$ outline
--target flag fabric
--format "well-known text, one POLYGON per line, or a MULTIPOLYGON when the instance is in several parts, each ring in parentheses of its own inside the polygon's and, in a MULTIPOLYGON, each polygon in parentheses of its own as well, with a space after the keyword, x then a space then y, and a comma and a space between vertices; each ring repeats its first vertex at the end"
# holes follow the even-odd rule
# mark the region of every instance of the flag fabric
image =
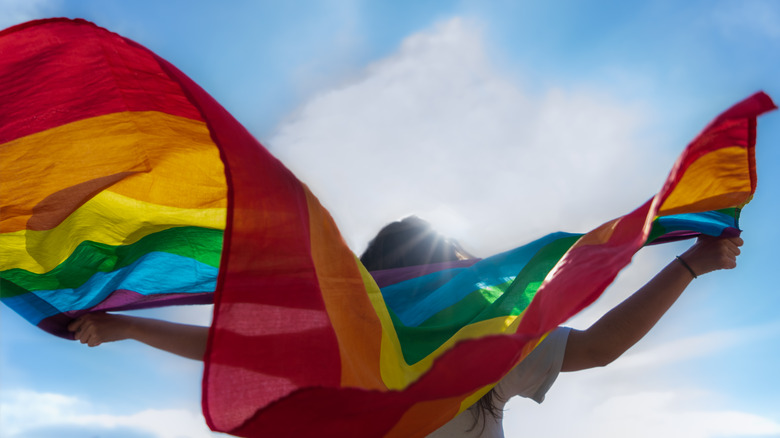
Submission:
POLYGON ((527 355, 550 331, 594 301, 643 245, 699 235, 737 235, 740 208, 750 200, 756 185, 754 149, 757 116, 775 107, 768 95, 758 92, 720 115, 685 149, 659 193, 637 209, 586 234, 555 233, 511 251, 490 258, 368 273, 344 243, 334 222, 309 189, 267 151, 209 95, 169 63, 138 44, 82 20, 54 19, 26 23, 0 32, 0 284, 2 301, 36 326, 68 338, 67 322, 87 312, 214 301, 214 312, 205 360, 202 404, 210 428, 240 436, 414 437, 427 435, 472 404, 527 355))
POLYGON ((94 26, 80 21, 55 20, 23 24, 0 33, 0 148, 2 204, 0 208, 0 260, 2 301, 35 325, 60 336, 73 337, 66 329, 67 322, 89 310, 137 308, 160 303, 210 302, 216 284, 227 212, 227 189, 221 157, 201 113, 190 102, 185 91, 152 53, 94 26))

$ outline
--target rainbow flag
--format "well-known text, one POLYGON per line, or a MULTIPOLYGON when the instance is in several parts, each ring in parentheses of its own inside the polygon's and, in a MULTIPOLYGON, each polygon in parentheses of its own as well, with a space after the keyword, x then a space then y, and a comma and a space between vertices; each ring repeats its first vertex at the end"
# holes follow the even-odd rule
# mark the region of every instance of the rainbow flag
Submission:
POLYGON ((727 235, 738 233, 739 210, 755 192, 755 118, 776 106, 761 92, 723 113, 686 148, 660 192, 639 208, 584 235, 555 233, 512 251, 481 260, 368 273, 344 243, 332 219, 309 190, 206 93, 180 71, 142 46, 82 20, 52 19, 27 23, 0 32, 0 299, 41 329, 69 338, 66 323, 86 312, 214 301, 214 316, 206 355, 203 385, 203 411, 210 428, 240 436, 423 437, 466 409, 521 360, 553 329, 593 301, 643 245, 700 234, 727 235))

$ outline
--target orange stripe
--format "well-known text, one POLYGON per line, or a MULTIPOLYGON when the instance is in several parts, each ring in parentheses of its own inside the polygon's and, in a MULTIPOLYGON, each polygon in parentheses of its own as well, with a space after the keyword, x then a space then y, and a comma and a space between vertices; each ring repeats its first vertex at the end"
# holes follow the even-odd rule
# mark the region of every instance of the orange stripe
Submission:
POLYGON ((605 223, 593 230, 582 236, 569 250, 570 251, 575 248, 588 245, 601 245, 607 243, 612 236, 619 223, 622 218, 618 218, 605 223))
POLYGON ((458 414, 458 409, 461 397, 451 397, 442 399, 420 402, 413 405, 403 415, 396 424, 385 436, 387 438, 408 438, 417 437, 424 438, 430 431, 430 425, 434 423, 443 425, 458 414))
POLYGON ((381 326, 374 309, 367 295, 355 256, 351 253, 341 237, 332 219, 309 189, 304 185, 309 215, 311 251, 326 309, 337 337, 339 345, 342 375, 341 379, 342 387, 356 387, 368 389, 387 390, 381 378, 379 363, 381 344, 381 326))
POLYGON ((688 167, 679 181, 662 205, 658 212, 658 216, 722 209, 742 204, 750 198, 753 187, 751 181, 750 158, 747 148, 736 146, 732 146, 713 151, 699 158, 688 167))
POLYGON ((0 231, 11 232, 24 229, 41 230, 53 228, 95 194, 107 188, 124 196, 158 205, 183 208, 226 208, 226 190, 223 166, 217 149, 211 140, 205 123, 157 112, 121 112, 75 122, 8 142, 0 148, 2 196, 0 231))

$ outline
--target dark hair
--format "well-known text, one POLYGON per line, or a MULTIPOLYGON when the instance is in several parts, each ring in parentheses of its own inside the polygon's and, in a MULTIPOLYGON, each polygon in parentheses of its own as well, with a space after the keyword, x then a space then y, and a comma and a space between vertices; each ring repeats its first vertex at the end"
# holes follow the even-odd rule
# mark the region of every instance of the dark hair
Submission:
POLYGON ((475 429, 480 419, 483 419, 482 426, 482 430, 483 432, 486 425, 486 415, 489 414, 494 420, 498 420, 503 415, 503 409, 498 407, 496 403, 499 402, 505 402, 506 400, 502 399, 497 393, 493 387, 492 389, 480 398, 473 406, 477 408, 473 413, 474 417, 474 422, 469 430, 470 431, 475 429))
POLYGON ((437 233, 428 222, 416 216, 410 216, 398 221, 393 222, 383 227, 371 241, 360 259, 364 266, 370 271, 405 267, 468 259, 474 257, 469 254, 454 240, 446 238, 437 233))
MULTIPOLYGON (((377 235, 370 241, 368 246, 360 258, 363 265, 370 271, 389 269, 468 259, 474 257, 464 250, 457 241, 446 238, 437 233, 428 222, 416 216, 410 216, 398 221, 392 222, 381 229, 377 235)), ((499 395, 492 389, 474 404, 478 409, 471 430, 475 428, 480 418, 486 413, 490 414, 494 419, 498 419, 503 411, 495 405, 499 395)), ((483 431, 485 426, 483 421, 483 431)))

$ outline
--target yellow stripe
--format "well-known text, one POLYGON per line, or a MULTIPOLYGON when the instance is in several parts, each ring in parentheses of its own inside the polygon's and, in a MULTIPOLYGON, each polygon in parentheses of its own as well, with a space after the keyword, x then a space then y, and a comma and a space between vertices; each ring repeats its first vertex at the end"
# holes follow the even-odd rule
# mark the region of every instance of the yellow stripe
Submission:
POLYGON ((738 205, 747 200, 751 194, 750 168, 747 149, 737 146, 733 146, 716 150, 701 157, 691 164, 658 212, 659 216, 721 209, 738 205))
POLYGON ((195 226, 214 229, 224 229, 226 220, 226 208, 188 209, 157 205, 133 199, 108 191, 104 191, 95 196, 54 229, 42 231, 33 231, 25 230, 0 234, 0 270, 18 268, 37 273, 46 273, 65 260, 82 241, 88 240, 111 245, 124 245, 133 243, 152 233, 179 226, 195 226))
POLYGON ((0 150, 2 196, 0 222, 0 231, 5 232, 27 229, 50 229, 71 212, 51 214, 52 209, 74 209, 95 193, 109 186, 117 193, 156 204, 184 208, 213 208, 226 206, 226 186, 223 167, 218 149, 211 139, 206 125, 202 122, 158 112, 120 112, 78 121, 24 137, 1 145, 0 150), (45 220, 42 228, 27 224, 33 214, 55 216, 58 220, 50 225, 51 220, 45 220))
POLYGON ((381 292, 374 279, 361 263, 357 263, 362 278, 367 295, 379 320, 381 327, 381 346, 379 356, 379 368, 377 371, 385 385, 389 389, 398 389, 407 386, 403 383, 403 379, 397 376, 398 372, 393 371, 404 362, 401 356, 395 357, 387 354, 386 349, 393 348, 393 340, 395 343, 395 350, 400 353, 400 345, 393 325, 381 292), (395 360, 397 363, 391 363, 395 360))

